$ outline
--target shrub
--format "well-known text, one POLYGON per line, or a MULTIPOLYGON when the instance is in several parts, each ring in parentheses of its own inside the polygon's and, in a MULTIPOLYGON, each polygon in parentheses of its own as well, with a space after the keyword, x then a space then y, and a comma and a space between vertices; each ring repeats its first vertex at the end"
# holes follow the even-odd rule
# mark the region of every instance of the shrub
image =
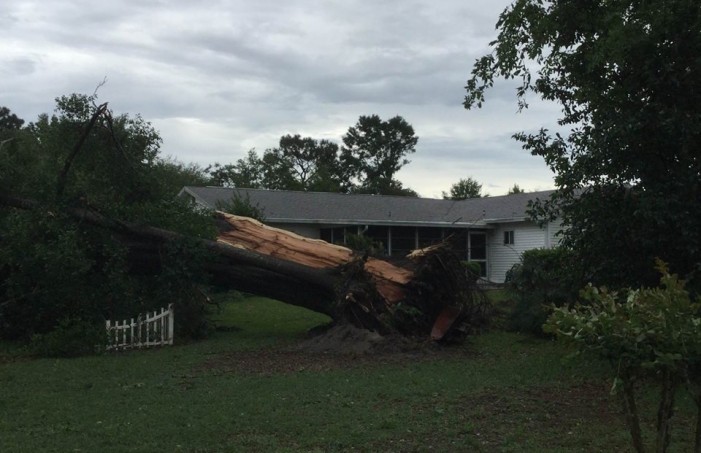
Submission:
POLYGON ((53 330, 43 334, 36 334, 31 338, 30 349, 36 354, 45 357, 73 357, 92 354, 102 351, 107 341, 107 337, 104 322, 96 320, 86 320, 78 318, 63 318, 53 330))
POLYGON ((224 202, 218 201, 216 205, 217 210, 239 216, 247 217, 255 219, 261 222, 265 222, 265 209, 258 204, 250 201, 250 196, 247 192, 244 197, 238 194, 233 195, 230 199, 224 202))
MULTIPOLYGON (((667 450, 671 438, 670 423, 674 410, 675 393, 685 383, 699 409, 701 410, 701 382, 698 369, 701 359, 701 305, 689 295, 684 283, 675 275, 670 275, 665 264, 658 261, 658 269, 662 274, 659 288, 648 288, 624 291, 617 293, 589 286, 580 294, 586 305, 576 305, 572 309, 565 307, 555 308, 543 328, 565 342, 573 343, 582 351, 591 351, 610 362, 615 373, 614 390, 620 390, 633 443, 637 452, 645 451, 639 415, 635 399, 635 381, 645 377, 657 379, 661 390, 657 416, 657 435, 655 451, 662 452, 667 450)), ((696 445, 694 451, 701 451, 701 411, 697 423, 696 445)))
POLYGON ((465 268, 467 272, 468 278, 475 284, 480 277, 481 273, 481 267, 478 262, 470 261, 462 261, 462 264, 465 268))
POLYGON ((364 253, 370 256, 381 256, 385 255, 385 249, 382 242, 361 234, 346 234, 346 246, 351 249, 357 252, 364 253))
POLYGON ((585 283, 581 269, 572 258, 572 253, 566 248, 554 248, 552 249, 535 249, 524 252, 520 263, 513 266, 507 274, 506 279, 507 288, 514 296, 516 303, 507 323, 508 329, 539 335, 543 335, 542 326, 550 313, 552 305, 558 307, 576 301, 578 291, 585 283))

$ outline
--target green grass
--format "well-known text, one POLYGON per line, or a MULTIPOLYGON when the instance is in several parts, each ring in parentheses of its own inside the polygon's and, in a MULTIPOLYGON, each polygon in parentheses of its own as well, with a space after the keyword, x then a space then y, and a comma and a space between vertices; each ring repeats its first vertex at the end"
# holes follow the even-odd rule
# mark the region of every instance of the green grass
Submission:
MULTIPOLYGON (((253 298, 223 305, 222 311, 215 315, 227 331, 218 331, 210 340, 160 349, 72 359, 24 359, 13 349, 3 345, 5 360, 0 360, 0 452, 71 451, 186 451, 190 452, 247 451, 325 452, 330 451, 472 451, 497 452, 630 451, 628 437, 616 399, 609 395, 608 366, 594 360, 566 361, 567 351, 553 343, 499 331, 476 337, 471 343, 435 358, 370 361, 350 356, 339 360, 324 356, 305 357, 286 348, 305 337, 306 330, 327 321, 324 316, 264 299, 253 298), (321 367, 309 366, 316 361, 326 364, 321 367)), ((688 451, 691 437, 691 404, 683 399, 675 423, 673 451, 688 451)), ((652 424, 652 396, 642 402, 652 424)))

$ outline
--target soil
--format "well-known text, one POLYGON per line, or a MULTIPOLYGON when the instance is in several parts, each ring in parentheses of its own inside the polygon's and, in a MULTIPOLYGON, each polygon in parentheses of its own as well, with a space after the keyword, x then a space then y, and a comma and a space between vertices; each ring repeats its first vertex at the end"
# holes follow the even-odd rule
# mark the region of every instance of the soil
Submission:
POLYGON ((610 395, 610 383, 602 381, 590 381, 560 388, 546 387, 533 387, 503 388, 485 391, 479 394, 463 398, 460 404, 464 406, 469 413, 470 408, 480 408, 473 414, 469 414, 476 434, 480 439, 483 446, 499 446, 509 434, 519 430, 543 433, 543 437, 552 439, 552 447, 560 447, 568 451, 588 451, 577 444, 570 445, 571 441, 566 434, 572 434, 573 431, 587 429, 588 420, 597 420, 617 431, 625 431, 624 418, 616 399, 610 395))
POLYGON ((323 371, 392 364, 401 364, 410 361, 426 361, 453 356, 467 355, 471 354, 465 346, 443 346, 429 340, 421 341, 397 335, 382 336, 374 332, 349 325, 337 325, 291 346, 250 351, 237 351, 215 356, 202 365, 203 369, 216 371, 260 375, 269 375, 291 373, 303 371, 323 371))

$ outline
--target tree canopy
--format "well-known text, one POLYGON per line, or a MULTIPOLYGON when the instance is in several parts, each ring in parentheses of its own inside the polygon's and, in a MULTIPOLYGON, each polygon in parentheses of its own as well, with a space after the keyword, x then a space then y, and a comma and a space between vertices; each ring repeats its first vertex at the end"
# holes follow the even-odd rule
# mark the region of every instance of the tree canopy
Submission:
POLYGON ((415 152, 415 147, 420 137, 415 136, 413 127, 401 116, 396 116, 387 120, 382 120, 377 114, 368 116, 361 116, 355 126, 350 127, 342 139, 343 143, 340 159, 345 179, 352 181, 356 186, 353 191, 363 193, 385 194, 400 195, 405 194, 414 195, 413 191, 407 192, 400 182, 395 179, 395 175, 402 167, 410 162, 406 156, 415 152))
POLYGON ((0 107, 0 131, 6 131, 17 130, 21 128, 24 123, 24 120, 20 118, 15 114, 11 113, 10 109, 6 107, 0 107))
MULTIPOLYGON (((155 129, 139 116, 113 115, 106 104, 96 105, 96 96, 72 95, 58 98, 56 112, 51 116, 44 114, 28 125, 3 109, 3 117, 13 118, 9 129, 3 124, 0 133, 4 137, 11 133, 11 145, 0 148, 0 328, 0 338, 25 339, 46 334, 60 325, 76 333, 86 332, 85 326, 99 326, 103 336, 105 317, 128 316, 173 302, 186 314, 198 295, 190 277, 198 259, 173 248, 188 248, 186 243, 160 247, 161 261, 154 263, 137 260, 125 245, 125 234, 119 235, 119 222, 131 221, 163 228, 200 238, 214 236, 211 221, 174 197, 183 185, 201 183, 205 177, 200 168, 160 157, 160 137, 155 129), (113 231, 91 228, 83 219, 87 216, 115 219, 113 231), (23 209, 7 208, 18 204, 18 200, 27 200, 23 209), (81 211, 81 216, 69 215, 81 211)), ((201 334, 196 310, 180 320, 189 324, 187 335, 201 334)), ((96 343, 84 338, 92 349, 96 343)))
POLYGON ((502 13, 497 23, 498 37, 492 44, 493 51, 476 62, 466 86, 465 108, 481 107, 487 91, 499 77, 520 79, 516 94, 519 107, 526 108, 528 93, 559 103, 563 111, 558 121, 567 132, 553 133, 545 129, 535 133, 519 133, 515 136, 531 154, 542 156, 555 175, 556 191, 552 198, 533 204, 532 213, 542 219, 560 217, 564 223, 564 243, 573 248, 590 270, 593 279, 602 284, 629 285, 655 284, 654 257, 668 261, 673 271, 690 275, 701 261, 701 191, 701 3, 694 0, 670 0, 663 2, 642 2, 631 0, 601 3, 564 1, 517 0, 502 13))
POLYGON ((250 150, 245 158, 237 160, 235 164, 213 164, 208 169, 212 184, 230 187, 307 191, 369 193, 391 195, 417 196, 416 192, 406 187, 394 177, 397 171, 410 161, 403 156, 414 152, 418 137, 414 136, 413 128, 402 118, 398 116, 386 121, 381 120, 377 115, 361 116, 356 126, 351 127, 343 139, 344 145, 342 149, 332 141, 288 134, 280 138, 278 147, 267 149, 261 157, 255 150, 250 150))
POLYGON ((508 195, 524 193, 526 192, 517 184, 513 184, 515 185, 509 189, 507 193, 507 195, 508 195))
POLYGON ((475 198, 479 198, 483 196, 481 193, 483 185, 471 177, 468 178, 460 180, 452 185, 449 192, 442 192, 443 199, 460 200, 475 198))

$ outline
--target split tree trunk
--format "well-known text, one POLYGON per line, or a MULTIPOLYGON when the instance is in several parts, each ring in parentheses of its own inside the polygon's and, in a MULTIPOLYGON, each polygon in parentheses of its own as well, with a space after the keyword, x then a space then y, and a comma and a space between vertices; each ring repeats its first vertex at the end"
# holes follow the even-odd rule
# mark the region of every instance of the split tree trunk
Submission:
POLYGON ((405 334, 416 335, 430 334, 433 339, 441 339, 449 332, 457 328, 478 327, 486 321, 488 304, 476 287, 475 281, 445 243, 412 252, 400 265, 381 259, 360 255, 348 248, 301 236, 288 231, 267 226, 254 219, 216 212, 220 232, 217 240, 235 247, 318 270, 330 272, 334 277, 334 298, 325 302, 334 308, 329 315, 336 320, 349 321, 355 325, 381 331, 398 330, 405 334))
MULTIPOLYGON (((300 236, 290 232, 266 226, 252 219, 216 212, 220 234, 216 241, 189 237, 167 230, 107 218, 94 211, 80 208, 67 208, 65 212, 83 223, 111 230, 129 249, 135 267, 159 270, 163 246, 185 241, 209 252, 209 258, 200 264, 212 284, 269 297, 325 314, 338 323, 346 322, 382 333, 396 331, 408 335, 431 335, 435 339, 442 339, 446 333, 478 327, 485 322, 488 306, 456 257, 451 254, 445 244, 413 252, 401 266, 385 260, 359 255, 347 248, 300 236)), ((0 195, 0 204, 23 209, 37 209, 39 204, 31 200, 0 195)))

